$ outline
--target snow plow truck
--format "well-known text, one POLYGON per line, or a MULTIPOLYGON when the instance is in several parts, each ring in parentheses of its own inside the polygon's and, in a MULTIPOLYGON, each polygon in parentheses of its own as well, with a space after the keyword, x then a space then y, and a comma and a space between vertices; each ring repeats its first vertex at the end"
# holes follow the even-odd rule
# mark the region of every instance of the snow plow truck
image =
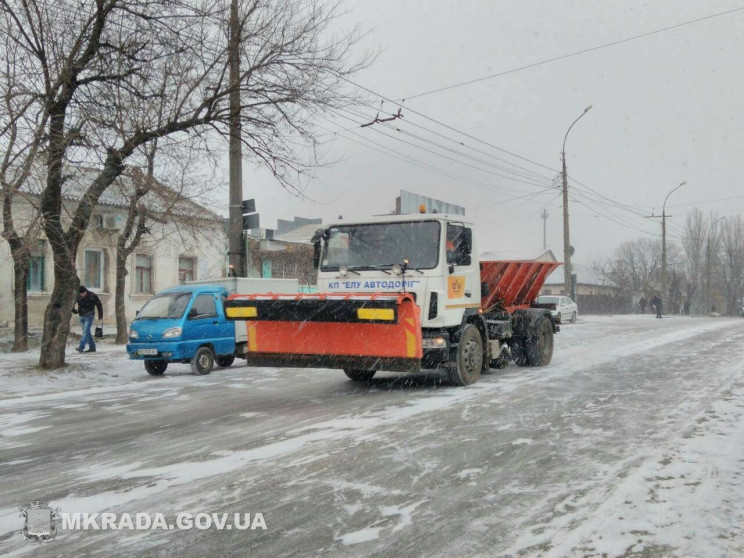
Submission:
POLYGON ((510 360, 522 366, 543 366, 551 363, 554 336, 559 330, 548 307, 541 307, 534 302, 547 276, 560 264, 555 262, 521 261, 479 261, 472 224, 463 222, 460 215, 424 214, 376 217, 354 222, 340 222, 317 231, 313 239, 315 263, 318 271, 317 294, 232 294, 225 303, 226 318, 245 322, 247 343, 244 355, 249 365, 266 366, 340 368, 354 381, 368 381, 380 370, 418 373, 423 369, 445 369, 451 384, 466 385, 476 382, 482 372, 505 366, 510 360))

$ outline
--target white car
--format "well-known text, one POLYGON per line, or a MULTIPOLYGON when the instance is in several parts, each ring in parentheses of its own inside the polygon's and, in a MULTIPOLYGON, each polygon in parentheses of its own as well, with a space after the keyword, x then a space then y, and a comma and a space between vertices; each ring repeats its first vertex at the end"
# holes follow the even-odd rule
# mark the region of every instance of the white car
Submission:
POLYGON ((563 296, 554 296, 544 295, 537 298, 537 303, 542 304, 555 304, 556 308, 555 310, 551 310, 551 313, 557 323, 562 323, 564 318, 571 323, 575 323, 578 316, 578 309, 577 304, 567 297, 563 296))

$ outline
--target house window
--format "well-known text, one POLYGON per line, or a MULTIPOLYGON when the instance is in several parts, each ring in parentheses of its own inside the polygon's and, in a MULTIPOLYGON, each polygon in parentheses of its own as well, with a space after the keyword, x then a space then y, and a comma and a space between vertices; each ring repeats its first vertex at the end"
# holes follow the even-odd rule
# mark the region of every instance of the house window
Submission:
POLYGON ((135 257, 135 281, 134 290, 135 294, 148 294, 153 292, 152 287, 152 257, 145 254, 137 254, 135 257))
POLYGON ((103 287, 103 254, 102 250, 96 250, 86 249, 84 253, 84 285, 88 288, 96 290, 101 290, 103 287))
POLYGON ((194 280, 195 258, 185 257, 179 257, 178 266, 179 284, 194 280))
POLYGON ((45 290, 45 269, 44 246, 44 240, 40 241, 36 250, 31 253, 29 260, 29 265, 27 281, 27 291, 40 292, 45 290))

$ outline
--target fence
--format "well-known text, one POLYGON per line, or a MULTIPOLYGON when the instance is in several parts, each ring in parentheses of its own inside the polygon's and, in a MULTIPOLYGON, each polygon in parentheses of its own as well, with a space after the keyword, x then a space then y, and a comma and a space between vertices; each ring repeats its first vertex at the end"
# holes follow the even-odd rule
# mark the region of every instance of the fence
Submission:
POLYGON ((577 302, 580 314, 627 314, 635 311, 631 297, 627 296, 597 295, 578 295, 577 302))

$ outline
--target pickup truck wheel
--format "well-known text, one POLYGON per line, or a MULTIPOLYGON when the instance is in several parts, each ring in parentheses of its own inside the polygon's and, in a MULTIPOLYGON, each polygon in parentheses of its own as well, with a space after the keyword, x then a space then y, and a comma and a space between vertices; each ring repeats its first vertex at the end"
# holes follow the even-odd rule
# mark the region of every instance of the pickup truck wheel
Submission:
POLYGON ((219 356, 215 357, 216 364, 222 368, 226 368, 232 365, 235 359, 235 355, 219 356))
POLYGON ((146 370, 150 375, 157 376, 162 376, 164 373, 168 365, 166 361, 151 360, 153 361, 145 361, 144 366, 146 370))
POLYGON ((211 349, 206 346, 202 346, 197 350, 195 355, 190 362, 191 369, 194 374, 201 375, 206 375, 210 373, 214 365, 214 355, 211 349))
POLYGON ((550 321, 547 317, 543 316, 536 320, 532 334, 525 341, 525 354, 527 363, 531 366, 545 366, 551 362, 553 350, 553 327, 550 321))
POLYGON ((374 370, 366 370, 348 369, 344 369, 344 373, 352 380, 358 382, 364 382, 368 381, 372 379, 377 372, 374 370))
POLYGON ((460 337, 455 360, 448 369, 448 379, 452 384, 460 386, 470 385, 478 380, 483 366, 484 353, 483 348, 483 341, 479 331, 473 324, 467 324, 462 330, 460 337))

